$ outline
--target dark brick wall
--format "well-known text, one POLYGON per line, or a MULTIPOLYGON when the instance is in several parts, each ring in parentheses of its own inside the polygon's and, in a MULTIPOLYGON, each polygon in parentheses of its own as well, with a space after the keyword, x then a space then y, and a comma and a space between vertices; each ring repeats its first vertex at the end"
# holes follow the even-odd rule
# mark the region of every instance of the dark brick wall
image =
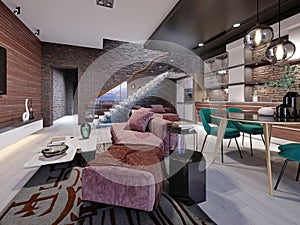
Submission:
POLYGON ((62 117, 66 115, 66 99, 67 101, 66 95, 66 91, 67 89, 65 81, 64 74, 65 71, 61 69, 53 69, 53 120, 55 120, 62 117))

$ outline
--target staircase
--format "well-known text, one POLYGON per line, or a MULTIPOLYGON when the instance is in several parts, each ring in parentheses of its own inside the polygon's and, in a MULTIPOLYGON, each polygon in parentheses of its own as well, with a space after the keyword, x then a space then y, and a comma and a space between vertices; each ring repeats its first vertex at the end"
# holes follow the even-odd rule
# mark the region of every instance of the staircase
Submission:
MULTIPOLYGON (((159 75, 143 86, 139 88, 131 95, 124 101, 119 102, 119 104, 114 105, 113 108, 109 109, 109 111, 105 112, 104 111, 104 115, 108 121, 109 122, 126 122, 128 119, 130 111, 132 107, 138 99, 140 99, 145 96, 151 90, 167 78, 168 78, 169 74, 167 71, 166 73, 164 73, 159 75)), ((101 115, 99 118, 100 118, 101 121, 101 115)))

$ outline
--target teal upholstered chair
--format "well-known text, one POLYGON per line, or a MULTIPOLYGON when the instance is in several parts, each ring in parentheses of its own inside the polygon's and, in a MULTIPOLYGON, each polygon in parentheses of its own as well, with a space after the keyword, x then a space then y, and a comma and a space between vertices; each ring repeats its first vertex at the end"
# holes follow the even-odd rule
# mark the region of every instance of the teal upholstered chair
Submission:
MULTIPOLYGON (((211 113, 214 113, 219 111, 217 110, 208 108, 204 108, 199 111, 201 121, 205 131, 206 131, 206 135, 201 149, 201 153, 203 151, 205 143, 207 139, 207 136, 210 135, 217 136, 218 134, 218 128, 219 120, 211 117, 211 113), (212 124, 215 124, 215 126, 210 125, 212 124)), ((233 128, 227 127, 223 138, 226 139, 230 139, 234 138, 236 142, 237 147, 241 158, 242 158, 242 155, 237 141, 236 138, 240 136, 240 132, 237 129, 233 128)), ((223 164, 223 142, 222 140, 221 149, 221 160, 223 164)))
MULTIPOLYGON (((242 142, 244 145, 244 133, 245 133, 249 134, 250 140, 250 144, 251 156, 253 156, 252 139, 252 135, 261 135, 262 140, 264 143, 263 134, 263 127, 261 124, 257 123, 238 122, 236 121, 229 121, 228 124, 229 127, 234 127, 243 133, 243 142, 242 142)), ((227 108, 226 111, 229 112, 242 112, 244 111, 238 108, 227 108)))
POLYGON ((276 190, 282 177, 285 170, 289 161, 295 161, 299 163, 296 177, 296 181, 300 180, 299 179, 300 167, 300 143, 288 143, 290 144, 281 145, 278 147, 280 151, 278 154, 280 156, 286 159, 284 163, 280 173, 278 179, 274 188, 274 190, 276 190))

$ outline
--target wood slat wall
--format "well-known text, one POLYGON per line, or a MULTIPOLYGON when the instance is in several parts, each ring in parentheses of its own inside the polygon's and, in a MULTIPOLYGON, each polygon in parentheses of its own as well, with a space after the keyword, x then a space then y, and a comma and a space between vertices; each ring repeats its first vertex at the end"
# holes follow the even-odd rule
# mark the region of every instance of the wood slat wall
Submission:
MULTIPOLYGON (((240 103, 234 102, 195 102, 195 107, 197 112, 198 120, 199 122, 200 120, 199 115, 199 111, 203 108, 213 108, 223 111, 221 110, 226 110, 226 108, 233 107, 239 108, 245 111, 253 112, 257 112, 259 108, 264 107, 275 107, 281 104, 282 103, 276 102, 272 103, 260 102, 238 102, 240 103)), ((300 125, 274 125, 272 129, 272 136, 275 137, 284 139, 297 142, 300 142, 300 125)))
POLYGON ((12 13, 11 10, 6 7, 2 1, 0 1, 0 45, 7 50, 7 95, 0 95, 0 123, 21 121, 23 112, 25 111, 25 98, 32 99, 33 109, 35 113, 35 117, 41 117, 41 41, 19 20, 17 16, 12 13))

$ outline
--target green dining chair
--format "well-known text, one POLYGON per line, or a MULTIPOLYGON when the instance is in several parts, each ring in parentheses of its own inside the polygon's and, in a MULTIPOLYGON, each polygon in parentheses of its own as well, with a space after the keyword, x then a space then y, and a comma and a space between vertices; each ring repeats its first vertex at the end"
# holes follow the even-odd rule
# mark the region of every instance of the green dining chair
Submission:
POLYGON ((274 190, 276 190, 284 173, 286 168, 289 161, 295 161, 299 163, 296 177, 296 181, 300 180, 299 179, 300 167, 300 143, 288 143, 290 144, 281 145, 277 148, 281 151, 277 154, 280 156, 286 159, 281 170, 277 181, 275 185, 274 190))
MULTIPOLYGON (((220 121, 217 119, 211 117, 212 112, 213 113, 217 113, 219 111, 215 109, 206 108, 204 108, 199 111, 201 121, 205 131, 206 131, 206 135, 201 149, 201 153, 203 151, 208 135, 218 136, 218 126, 220 121), (210 125, 215 123, 215 126, 210 125)), ((241 158, 243 158, 236 138, 240 136, 240 132, 236 129, 234 128, 226 127, 226 128, 223 139, 230 139, 234 138, 239 152, 241 158)), ((221 143, 221 158, 222 164, 224 160, 223 157, 223 140, 221 143)))
MULTIPOLYGON (((263 132, 263 127, 261 124, 257 123, 252 123, 233 121, 229 121, 228 124, 229 127, 232 127, 237 129, 241 132, 243 133, 243 139, 242 144, 244 144, 244 133, 249 134, 250 140, 250 146, 251 156, 253 156, 252 139, 252 135, 261 135, 262 140, 264 143, 263 132)), ((227 112, 243 112, 243 110, 236 108, 231 107, 226 109, 227 112)))

